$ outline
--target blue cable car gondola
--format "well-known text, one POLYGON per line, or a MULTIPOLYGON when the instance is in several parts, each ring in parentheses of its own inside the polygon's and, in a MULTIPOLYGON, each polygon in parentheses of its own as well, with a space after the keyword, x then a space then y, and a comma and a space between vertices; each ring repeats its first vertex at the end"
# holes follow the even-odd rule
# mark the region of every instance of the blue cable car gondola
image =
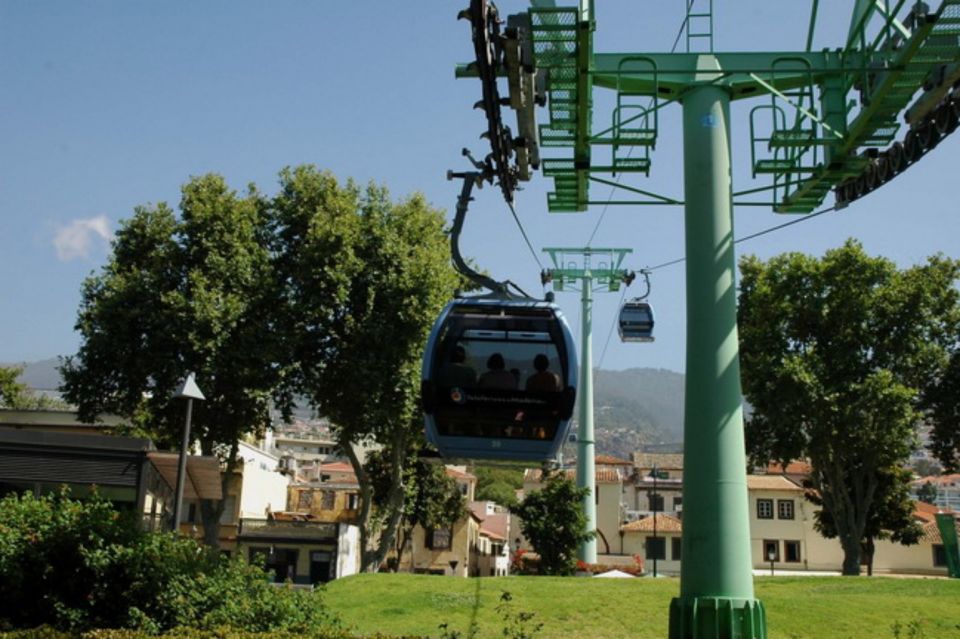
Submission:
POLYGON ((654 314, 652 306, 641 299, 633 299, 625 302, 620 309, 618 327, 620 337, 623 342, 654 342, 653 330, 654 326, 654 314))
POLYGON ((464 153, 478 170, 464 173, 448 172, 448 179, 464 179, 451 232, 451 253, 456 269, 474 283, 489 290, 490 294, 455 299, 446 306, 432 328, 424 354, 421 386, 426 438, 445 458, 552 462, 566 439, 576 397, 577 363, 572 335, 559 307, 551 300, 535 300, 510 281, 499 282, 470 268, 459 251, 459 239, 473 188, 493 179, 491 163, 475 161, 465 148, 464 153))
POLYGON ((434 325, 427 346, 422 371, 422 394, 427 438, 444 457, 501 460, 552 461, 566 438, 576 396, 577 364, 572 336, 558 306, 550 302, 527 299, 506 299, 490 296, 458 299, 448 304, 434 325))

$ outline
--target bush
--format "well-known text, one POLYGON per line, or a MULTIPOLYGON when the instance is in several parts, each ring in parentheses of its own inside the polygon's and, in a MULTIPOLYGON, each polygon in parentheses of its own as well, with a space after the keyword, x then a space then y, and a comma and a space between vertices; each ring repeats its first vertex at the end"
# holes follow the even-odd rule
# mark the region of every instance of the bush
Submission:
POLYGON ((223 628, 256 632, 275 630, 299 631, 337 627, 336 620, 327 613, 320 592, 272 586, 266 572, 239 559, 229 560, 190 540, 167 533, 142 532, 134 515, 118 513, 110 503, 98 497, 84 501, 71 500, 67 491, 38 498, 28 494, 0 499, 0 624, 6 627, 27 628, 43 624, 75 632, 95 628, 125 628, 157 633, 181 626, 208 630, 223 628))

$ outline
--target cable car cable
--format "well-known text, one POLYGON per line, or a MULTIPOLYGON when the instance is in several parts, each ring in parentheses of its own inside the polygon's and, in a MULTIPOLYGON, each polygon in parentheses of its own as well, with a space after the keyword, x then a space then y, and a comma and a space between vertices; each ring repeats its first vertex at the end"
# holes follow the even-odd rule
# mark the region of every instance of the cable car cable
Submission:
POLYGON ((543 272, 544 268, 517 214, 513 203, 508 201, 507 204, 520 231, 529 249, 531 254, 538 265, 539 269, 543 272))
MULTIPOLYGON (((618 312, 614 317, 609 330, 598 362, 596 368, 600 369, 604 360, 607 349, 614 330, 619 322, 618 312)), ((626 288, 625 287, 621 289, 621 296, 616 305, 617 309, 622 307, 626 292, 626 288)))
MULTIPOLYGON (((838 210, 835 205, 807 215, 744 237, 734 240, 733 244, 738 244, 802 222, 836 210, 838 210)), ((648 267, 644 270, 650 272, 686 261, 686 257, 681 257, 652 267, 648 267)))

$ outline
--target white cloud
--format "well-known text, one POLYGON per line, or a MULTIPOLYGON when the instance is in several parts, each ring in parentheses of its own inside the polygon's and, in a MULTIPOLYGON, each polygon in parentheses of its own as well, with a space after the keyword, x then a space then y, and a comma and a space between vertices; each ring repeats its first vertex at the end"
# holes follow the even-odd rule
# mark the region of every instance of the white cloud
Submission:
POLYGON ((109 241, 112 235, 109 228, 109 221, 105 216, 102 215, 87 219, 77 219, 66 225, 57 226, 53 242, 58 258, 62 261, 88 257, 95 244, 100 241, 105 243, 109 241))

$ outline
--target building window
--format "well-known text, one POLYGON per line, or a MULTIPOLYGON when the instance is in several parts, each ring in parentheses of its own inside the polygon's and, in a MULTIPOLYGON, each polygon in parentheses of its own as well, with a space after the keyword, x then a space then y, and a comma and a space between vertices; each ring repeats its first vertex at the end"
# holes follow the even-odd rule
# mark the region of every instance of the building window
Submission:
POLYGON ((312 492, 308 490, 303 490, 298 493, 297 511, 309 511, 311 507, 311 502, 312 492))
POLYGON ((333 510, 335 503, 335 491, 322 491, 322 499, 321 510, 333 510))
POLYGON ((673 499, 673 507, 674 511, 680 510, 682 506, 682 497, 680 496, 675 496, 673 499))
POLYGON ((682 545, 682 539, 678 537, 673 537, 671 545, 671 556, 674 561, 681 561, 682 545))
POLYGON ((773 499, 757 499, 757 519, 773 519, 773 499))
POLYGON ((648 494, 649 506, 651 511, 663 512, 664 508, 664 499, 662 495, 656 493, 648 494))
POLYGON ((661 537, 650 537, 646 539, 646 559, 651 559, 665 560, 665 538, 661 537))
POLYGON ((186 520, 186 522, 191 523, 196 523, 198 520, 198 509, 196 503, 190 503, 188 506, 188 510, 186 520))
POLYGON ((794 518, 794 500, 777 500, 778 514, 778 519, 793 520, 794 518))
POLYGON ((446 528, 431 528, 428 533, 427 545, 430 550, 450 550, 452 542, 452 529, 448 527, 446 528))
POLYGON ((943 544, 933 544, 933 565, 936 567, 947 567, 947 558, 945 548, 943 544))
POLYGON ((347 510, 357 510, 359 507, 359 494, 355 493, 349 493, 347 496, 347 510))
POLYGON ((780 562, 779 543, 777 540, 763 540, 763 560, 769 562, 769 561, 780 562))
POLYGON ((784 542, 785 562, 801 562, 801 555, 800 542, 795 540, 788 540, 784 542))

